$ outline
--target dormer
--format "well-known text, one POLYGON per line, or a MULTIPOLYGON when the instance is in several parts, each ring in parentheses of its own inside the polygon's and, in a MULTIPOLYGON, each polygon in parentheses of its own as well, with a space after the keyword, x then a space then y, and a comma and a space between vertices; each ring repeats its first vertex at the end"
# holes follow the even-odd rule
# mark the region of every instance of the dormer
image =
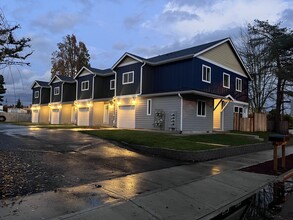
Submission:
POLYGON ((34 81, 31 87, 32 91, 33 89, 32 99, 32 103, 33 105, 38 104, 48 104, 50 101, 50 87, 48 84, 48 82, 41 81, 35 80, 37 81, 34 81))

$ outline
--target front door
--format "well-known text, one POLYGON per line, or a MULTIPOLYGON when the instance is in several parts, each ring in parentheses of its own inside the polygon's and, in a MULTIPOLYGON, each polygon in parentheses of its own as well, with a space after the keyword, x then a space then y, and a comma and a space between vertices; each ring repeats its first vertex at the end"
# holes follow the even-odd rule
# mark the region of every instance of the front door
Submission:
POLYGON ((216 130, 222 130, 221 121, 222 123, 222 110, 221 112, 222 108, 222 103, 221 99, 214 99, 214 103, 213 120, 213 129, 216 130))

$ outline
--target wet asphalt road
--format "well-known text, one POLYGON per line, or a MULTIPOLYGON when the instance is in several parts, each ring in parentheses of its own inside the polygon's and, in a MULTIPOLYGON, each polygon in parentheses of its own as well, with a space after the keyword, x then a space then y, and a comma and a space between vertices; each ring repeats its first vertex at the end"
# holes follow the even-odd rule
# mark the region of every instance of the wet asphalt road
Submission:
POLYGON ((3 199, 26 195, 46 191, 56 190, 57 188, 74 186, 123 176, 131 174, 170 167, 182 164, 181 162, 154 157, 142 155, 114 145, 106 141, 76 131, 64 130, 42 129, 0 123, 0 200, 3 199))

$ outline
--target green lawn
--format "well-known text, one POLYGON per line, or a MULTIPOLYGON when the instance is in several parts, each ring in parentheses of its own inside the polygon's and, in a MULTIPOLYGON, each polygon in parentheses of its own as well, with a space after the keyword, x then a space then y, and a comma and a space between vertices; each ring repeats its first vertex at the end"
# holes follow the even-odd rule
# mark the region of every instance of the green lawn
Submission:
POLYGON ((258 140, 245 136, 234 134, 233 135, 227 134, 207 134, 185 135, 177 135, 165 133, 157 132, 142 131, 124 130, 96 130, 92 131, 82 131, 82 132, 100 137, 101 138, 115 141, 120 142, 126 142, 130 144, 141 145, 152 147, 167 148, 181 150, 203 150, 224 147, 218 145, 232 146, 236 146, 248 144, 260 143, 258 140))

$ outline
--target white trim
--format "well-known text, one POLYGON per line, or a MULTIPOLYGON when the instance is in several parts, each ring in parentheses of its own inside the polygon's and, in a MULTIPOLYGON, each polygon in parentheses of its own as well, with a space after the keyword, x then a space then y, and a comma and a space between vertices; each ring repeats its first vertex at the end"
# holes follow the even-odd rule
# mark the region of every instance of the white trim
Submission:
POLYGON ((202 81, 207 83, 211 83, 211 74, 212 76, 211 71, 211 67, 208 66, 204 64, 202 64, 202 81), (209 69, 209 75, 207 75, 207 79, 208 80, 204 79, 204 75, 206 75, 203 73, 207 73, 203 70, 206 69, 204 68, 209 69))
POLYGON ((180 132, 184 131, 183 130, 183 98, 179 92, 178 95, 180 98, 180 132))
POLYGON ((95 88, 94 90, 95 86, 95 77, 92 78, 92 82, 91 95, 91 99, 95 98, 94 97, 94 92, 95 88))
POLYGON ((147 114, 148 116, 152 115, 152 99, 147 99, 147 114))
POLYGON ((120 59, 113 65, 111 69, 113 70, 116 66, 117 67, 120 62, 127 56, 135 60, 137 60, 137 61, 142 63, 143 61, 132 55, 126 52, 126 53, 123 54, 121 58, 120 56, 120 59))
POLYGON ((116 67, 121 67, 133 64, 138 63, 140 62, 136 60, 123 64, 116 65, 118 66, 116 67))
POLYGON ((193 57, 200 57, 198 56, 220 45, 224 43, 229 42, 233 49, 237 57, 240 62, 240 63, 247 74, 248 78, 251 79, 252 79, 252 78, 249 73, 241 58, 238 53, 233 43, 230 39, 231 38, 226 38, 228 39, 225 39, 217 44, 214 45, 210 47, 195 54, 194 55, 193 57))
POLYGON ((205 61, 215 65, 217 65, 217 66, 229 71, 244 77, 247 78, 248 78, 247 75, 244 74, 234 70, 230 68, 216 62, 201 56, 196 57, 198 58, 205 61))
POLYGON ((241 79, 237 77, 236 76, 235 83, 235 90, 239 92, 242 92, 242 79, 241 79), (238 80, 240 82, 239 86, 240 84, 240 89, 237 89, 238 85, 238 82, 237 84, 238 80))
POLYGON ((223 72, 223 87, 226 88, 230 89, 230 74, 223 72), (228 86, 225 85, 225 76, 228 76, 228 86))
POLYGON ((197 101, 196 109, 197 107, 196 112, 197 110, 197 117, 206 117, 206 111, 207 110, 206 107, 206 101, 198 100, 197 101), (204 103, 204 112, 205 114, 203 115, 199 115, 199 110, 198 112, 199 108, 198 110, 199 104, 197 103, 201 102, 204 103))
POLYGON ((140 91, 139 95, 143 94, 142 93, 142 86, 143 72, 143 67, 147 64, 144 62, 141 67, 140 78, 140 91))
POLYGON ((63 101, 64 89, 63 90, 64 86, 64 81, 61 85, 61 98, 60 99, 62 103, 63 101))
POLYGON ((110 82, 110 90, 115 90, 115 86, 116 82, 115 84, 115 79, 111 79, 110 82), (113 84, 113 88, 112 86, 112 82, 114 82, 113 84))
POLYGON ((61 94, 60 93, 60 86, 56 86, 58 87, 54 87, 54 91, 53 92, 54 96, 57 95, 61 94), (57 91, 58 89, 58 93, 57 91))
POLYGON ((81 84, 81 91, 85 91, 89 90, 89 80, 84 80, 86 81, 82 81, 81 84), (86 82, 88 86, 86 87, 88 88, 83 88, 83 84, 86 84, 86 82))
POLYGON ((40 97, 40 91, 35 91, 34 94, 34 98, 36 99, 40 97))
POLYGON ((130 84, 134 83, 134 71, 130 71, 128 72, 124 72, 122 75, 122 85, 130 84), (132 74, 132 81, 130 81, 124 82, 124 76, 127 75, 128 75, 127 79, 128 77, 128 81, 129 79, 129 75, 132 74))

